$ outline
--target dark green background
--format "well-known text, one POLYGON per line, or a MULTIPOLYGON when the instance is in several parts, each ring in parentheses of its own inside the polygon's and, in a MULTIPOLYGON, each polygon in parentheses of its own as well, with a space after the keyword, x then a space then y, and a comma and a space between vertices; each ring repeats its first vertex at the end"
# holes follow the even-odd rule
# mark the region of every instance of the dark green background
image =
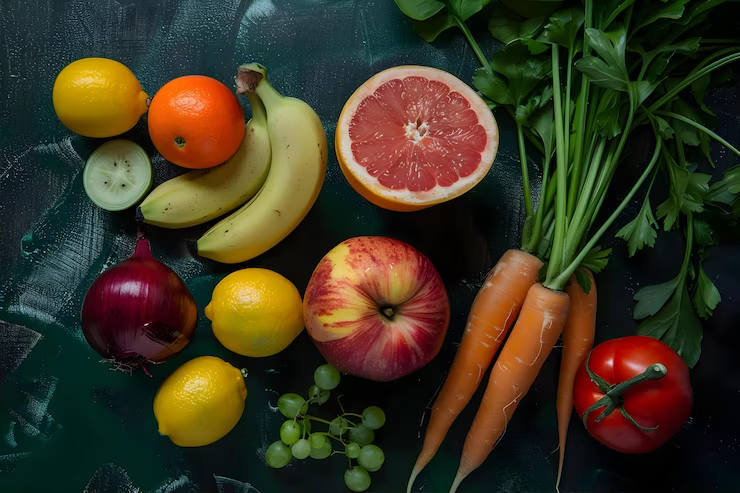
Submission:
MULTIPOLYGON (((150 95, 170 79, 187 74, 206 74, 229 84, 238 64, 255 61, 267 65, 273 84, 283 93, 305 99, 320 114, 331 142, 340 108, 355 88, 379 70, 399 64, 426 64, 447 70, 468 82, 478 63, 460 35, 450 32, 431 45, 417 37, 391 0, 0 0, 0 320, 0 378, 0 491, 21 493, 62 492, 116 493, 149 492, 342 492, 345 461, 340 457, 320 462, 309 460, 275 472, 263 463, 264 448, 277 438, 281 416, 270 409, 280 392, 305 391, 321 358, 304 332, 284 353, 260 360, 233 355, 217 343, 202 312, 216 283, 231 270, 249 265, 271 268, 290 278, 302 292, 316 263, 332 246, 353 235, 383 234, 408 241, 430 257, 446 282, 452 306, 452 321, 443 350, 429 366, 397 382, 378 384, 345 376, 340 387, 345 405, 356 410, 375 403, 386 409, 389 423, 376 436, 387 457, 369 492, 402 492, 424 436, 421 419, 453 358, 470 305, 488 269, 506 249, 517 246, 522 219, 515 140, 510 120, 500 116, 501 148, 492 171, 480 185, 461 198, 419 213, 402 214, 381 210, 364 201, 346 184, 332 151, 325 186, 309 216, 287 239, 259 258, 239 266, 220 265, 193 258, 185 245, 208 226, 173 233, 149 228, 154 254, 178 272, 196 297, 200 313, 196 338, 176 359, 152 369, 153 378, 108 371, 82 337, 77 318, 82 297, 97 274, 132 253, 136 228, 133 212, 109 213, 93 206, 82 190, 80 170, 92 150, 103 142, 73 135, 56 120, 50 99, 54 77, 69 61, 88 56, 111 57, 129 65, 150 95), (241 421, 227 437, 205 448, 181 449, 159 435, 150 404, 161 380, 186 360, 209 353, 249 370, 247 408, 241 421)), ((706 327, 702 358, 692 373, 696 401, 690 422, 676 438, 656 453, 635 457, 620 455, 592 440, 573 418, 562 491, 614 492, 663 491, 740 491, 740 429, 736 423, 740 399, 739 331, 740 251, 737 246, 716 247, 704 268, 723 294, 723 301, 706 327)), ((464 482, 460 492, 553 492, 557 442, 554 405, 559 354, 556 349, 518 410, 505 436, 484 465, 464 482)), ((640 286, 673 277, 682 253, 679 238, 662 234, 657 249, 627 262, 625 248, 611 233, 602 243, 615 249, 610 267, 598 277, 599 305, 597 341, 634 333, 631 296, 640 286)), ((482 387, 416 485, 426 492, 446 492, 455 473, 462 445, 482 392, 482 387)), ((733 142, 740 140, 739 100, 732 87, 714 95, 712 105, 722 120, 720 132, 733 142)), ((157 155, 147 139, 145 117, 126 137, 141 143, 153 156, 156 184, 180 171, 157 155)), ((720 170, 738 161, 728 153, 715 150, 720 170)), ((484 51, 491 54, 497 47, 478 25, 484 51)), ((616 226, 624 224, 637 210, 637 200, 616 226)), ((611 203, 620 198, 618 183, 611 203)))

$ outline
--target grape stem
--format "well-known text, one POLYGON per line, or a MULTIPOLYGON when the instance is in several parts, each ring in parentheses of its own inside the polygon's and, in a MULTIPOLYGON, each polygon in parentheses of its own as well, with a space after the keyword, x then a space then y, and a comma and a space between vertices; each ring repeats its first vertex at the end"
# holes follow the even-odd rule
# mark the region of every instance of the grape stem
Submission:
POLYGON ((364 416, 354 413, 344 413, 342 416, 342 417, 347 416, 352 416, 357 417, 362 419, 363 417, 364 416))
POLYGON ((323 423, 331 426, 332 424, 330 421, 307 414, 307 415, 304 416, 305 419, 307 419, 323 423))
POLYGON ((343 397, 343 394, 339 394, 337 397, 337 401, 340 408, 343 414, 346 414, 342 404, 341 401, 341 397, 343 397))
POLYGON ((329 432, 317 432, 309 434, 312 435, 322 435, 333 439, 342 443, 344 443, 342 440, 331 433, 329 432))

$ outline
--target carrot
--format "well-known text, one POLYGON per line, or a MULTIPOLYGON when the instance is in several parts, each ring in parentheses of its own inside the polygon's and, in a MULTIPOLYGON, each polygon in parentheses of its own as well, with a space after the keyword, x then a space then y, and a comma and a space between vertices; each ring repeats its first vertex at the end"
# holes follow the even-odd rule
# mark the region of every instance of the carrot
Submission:
POLYGON ((518 314, 530 287, 536 282, 542 263, 537 257, 519 250, 512 249, 505 252, 490 272, 475 298, 469 313, 464 334, 448 375, 433 406, 430 420, 426 429, 423 445, 412 472, 407 488, 410 492, 416 477, 435 455, 455 419, 468 403, 478 387, 494 356, 518 314))
POLYGON ((465 441, 459 467, 449 493, 454 493, 465 478, 483 463, 505 432, 508 424, 522 398, 526 395, 562 331, 569 311, 569 297, 565 292, 553 290, 545 287, 540 283, 536 283, 529 289, 518 319, 493 368, 481 403, 465 441))
POLYGON ((591 289, 587 295, 576 281, 575 275, 571 276, 570 283, 564 288, 570 299, 570 309, 562 335, 563 347, 559 377, 556 408, 557 412, 559 443, 559 461, 556 487, 558 491, 561 478, 564 459, 568 427, 573 408, 573 387, 577 370, 583 362, 592 348, 595 332, 597 301, 597 290, 592 272, 588 269, 584 269, 591 280, 591 289))

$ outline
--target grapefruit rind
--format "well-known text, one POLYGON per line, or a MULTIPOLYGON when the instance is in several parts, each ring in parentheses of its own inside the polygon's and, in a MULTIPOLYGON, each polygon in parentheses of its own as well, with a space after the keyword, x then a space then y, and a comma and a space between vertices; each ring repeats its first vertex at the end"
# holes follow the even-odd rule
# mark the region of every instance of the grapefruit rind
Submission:
POLYGON ((375 205, 390 210, 405 212, 419 210, 459 197, 477 185, 489 171, 495 159, 499 143, 499 131, 495 118, 487 105, 473 89, 455 76, 445 71, 427 66, 405 65, 390 68, 377 73, 360 86, 346 102, 338 121, 335 139, 335 147, 340 167, 346 179, 356 192, 375 205), (460 178, 453 185, 445 187, 437 186, 427 191, 394 190, 382 186, 354 157, 352 150, 352 140, 349 134, 350 123, 361 103, 385 83, 395 79, 402 79, 415 76, 441 82, 448 86, 451 92, 459 93, 465 98, 478 118, 478 124, 483 127, 488 138, 478 167, 472 174, 460 178))

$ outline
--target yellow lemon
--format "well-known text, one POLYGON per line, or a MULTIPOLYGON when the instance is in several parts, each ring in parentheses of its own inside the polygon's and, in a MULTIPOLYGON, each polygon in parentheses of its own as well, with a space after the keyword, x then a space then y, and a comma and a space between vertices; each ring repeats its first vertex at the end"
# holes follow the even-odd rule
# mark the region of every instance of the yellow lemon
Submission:
POLYGON ((119 135, 134 127, 142 115, 147 112, 148 95, 144 92, 135 74, 119 61, 103 58, 83 58, 70 63, 58 74, 53 87, 53 103, 56 114, 62 123, 73 132, 88 137, 103 138, 119 135))
POLYGON ((264 357, 273 355, 283 350, 300 334, 304 327, 301 296, 294 284, 283 276, 271 270, 259 268, 245 268, 229 274, 217 284, 212 294, 212 299, 205 309, 205 315, 212 323, 213 333, 223 346, 238 354, 253 357, 264 357))
POLYGON ((195 447, 207 445, 220 439, 232 430, 243 414, 247 392, 244 377, 241 371, 218 357, 202 356, 191 360, 179 367, 163 381, 155 397, 153 407, 160 434, 167 436, 175 444, 182 447, 195 447))

